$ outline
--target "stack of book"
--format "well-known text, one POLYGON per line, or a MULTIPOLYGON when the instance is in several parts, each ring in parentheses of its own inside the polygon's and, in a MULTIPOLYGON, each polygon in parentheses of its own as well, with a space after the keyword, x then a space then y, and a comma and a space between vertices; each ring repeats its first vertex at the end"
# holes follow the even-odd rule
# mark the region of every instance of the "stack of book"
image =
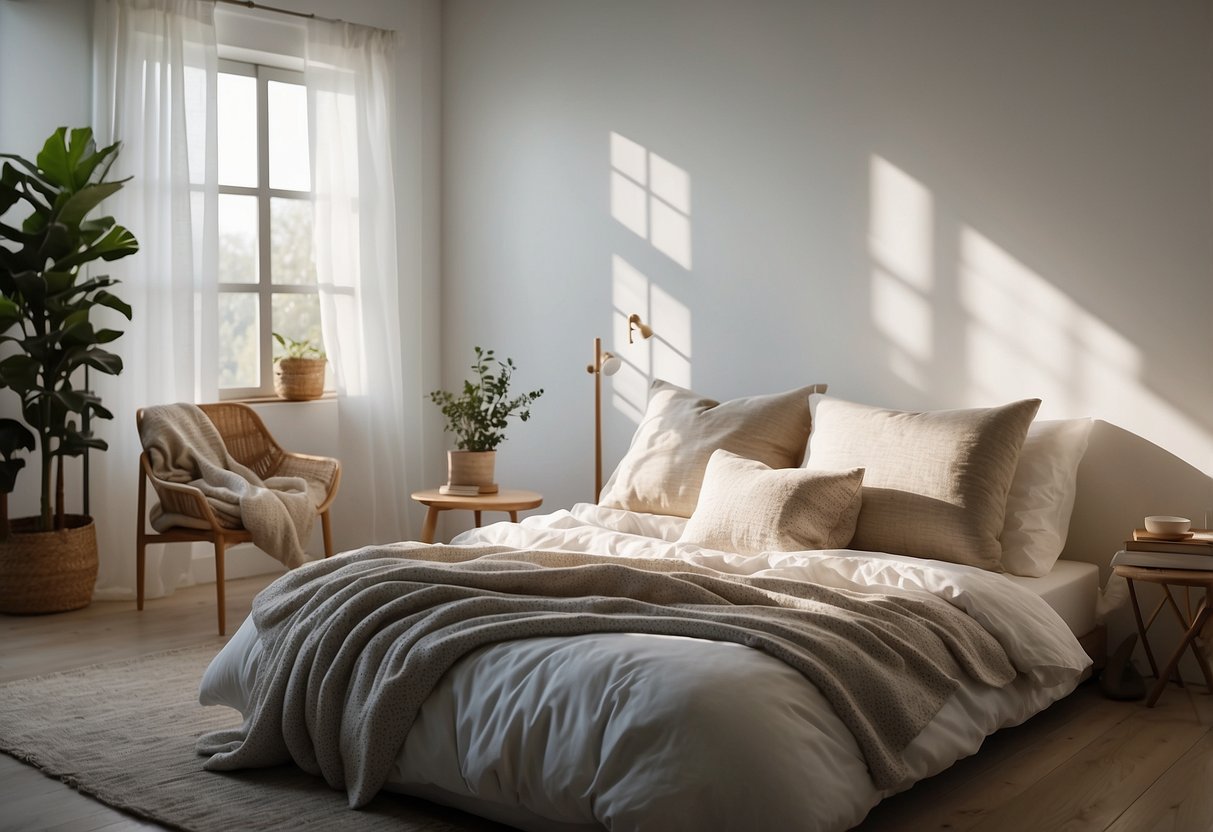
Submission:
POLYGON ((477 485, 453 485, 448 483, 439 487, 439 494, 453 496, 478 496, 483 493, 495 493, 497 490, 496 486, 491 487, 491 491, 477 485))
POLYGON ((1125 540, 1124 549, 1113 557, 1112 564, 1188 570, 1204 570, 1213 571, 1213 530, 1193 530, 1182 536, 1164 536, 1151 534, 1144 529, 1136 529, 1131 540, 1125 540))

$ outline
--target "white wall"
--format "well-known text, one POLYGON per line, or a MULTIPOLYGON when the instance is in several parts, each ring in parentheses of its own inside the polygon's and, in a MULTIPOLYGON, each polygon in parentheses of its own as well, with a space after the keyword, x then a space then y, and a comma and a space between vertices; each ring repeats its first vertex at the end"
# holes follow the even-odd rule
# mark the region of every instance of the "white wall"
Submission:
POLYGON ((548 388, 530 424, 516 426, 500 452, 501 482, 543 490, 552 508, 592 497, 592 381, 585 371, 595 334, 639 368, 608 381, 607 471, 625 450, 649 375, 663 375, 717 398, 827 381, 836 395, 894 407, 944 409, 1040 395, 1043 417, 1092 415, 1104 421, 1093 440, 1099 479, 1087 476, 1075 523, 1083 549, 1070 555, 1102 561, 1145 512, 1201 512, 1213 502, 1213 392, 1208 324, 1213 307, 1210 192, 1211 68, 1208 3, 1021 3, 624 0, 610 3, 448 1, 443 8, 444 195, 443 368, 447 384, 459 382, 473 344, 493 347, 520 363, 519 385, 548 388), (665 343, 632 347, 621 343, 620 317, 635 310, 649 320, 665 343), (629 151, 664 178, 643 188, 625 174, 629 151), (647 220, 631 207, 634 197, 659 211, 647 220), (1132 469, 1107 461, 1110 451, 1128 453, 1132 469))
MULTIPOLYGON (((87 124, 91 117, 91 5, 87 0, 0 0, 0 152, 13 153, 33 160, 47 138, 58 126, 87 124)), ((19 475, 17 489, 10 497, 10 512, 15 518, 39 513, 38 460, 27 458, 26 467, 19 475)), ((75 511, 79 467, 69 462, 66 476, 70 509, 75 511)), ((17 418, 20 412, 16 397, 8 393, 0 396, 0 416, 17 418)))

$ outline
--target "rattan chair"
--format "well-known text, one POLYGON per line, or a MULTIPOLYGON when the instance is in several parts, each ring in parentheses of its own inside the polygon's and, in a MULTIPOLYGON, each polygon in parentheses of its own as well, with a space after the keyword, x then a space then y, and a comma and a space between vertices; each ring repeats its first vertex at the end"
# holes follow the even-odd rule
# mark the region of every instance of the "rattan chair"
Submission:
MULTIPOLYGON (((137 558, 137 609, 144 608, 145 557, 147 544, 209 541, 214 545, 215 557, 219 635, 225 634, 224 552, 228 546, 252 541, 251 533, 242 528, 228 528, 221 525, 201 491, 189 485, 164 481, 154 477, 148 455, 146 451, 141 454, 138 491, 137 558), (146 485, 150 481, 165 512, 196 518, 201 528, 176 526, 159 533, 147 532, 146 485)), ((325 557, 333 555, 330 515, 329 509, 338 489, 341 474, 340 461, 331 458, 286 452, 280 447, 254 410, 238 402, 199 405, 217 429, 231 457, 252 470, 263 479, 276 476, 303 477, 326 484, 325 496, 316 509, 321 518, 325 557)), ((142 427, 143 409, 136 412, 137 426, 142 427)))

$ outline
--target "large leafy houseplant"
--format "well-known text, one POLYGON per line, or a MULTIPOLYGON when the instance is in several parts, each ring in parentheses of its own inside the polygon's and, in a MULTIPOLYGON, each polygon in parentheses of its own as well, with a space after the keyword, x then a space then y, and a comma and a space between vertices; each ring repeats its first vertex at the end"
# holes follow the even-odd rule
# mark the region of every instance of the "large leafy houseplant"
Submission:
MULTIPOLYGON (((108 446, 84 427, 93 418, 113 418, 97 396, 80 381, 86 369, 115 376, 122 371, 122 359, 102 347, 122 335, 119 330, 95 327, 89 316, 98 307, 109 308, 130 319, 132 308, 107 290, 119 281, 81 270, 94 261, 113 261, 138 251, 136 238, 110 216, 87 219, 103 200, 117 192, 127 180, 106 181, 118 152, 117 143, 98 150, 90 128, 59 128, 45 143, 34 163, 12 154, 0 154, 5 161, 0 176, 0 345, 7 357, 0 361, 0 389, 10 389, 20 398, 20 415, 37 439, 41 475, 38 532, 64 528, 63 459, 108 446), (11 224, 6 212, 24 206, 28 211, 19 227, 11 224)), ((22 448, 32 450, 30 431, 14 419, 0 420, 0 491, 6 500, 22 462, 12 454, 22 448)), ((5 503, 0 541, 10 535, 5 503)))
POLYGON ((515 365, 509 357, 503 362, 496 358, 493 350, 483 350, 478 346, 474 348, 476 360, 472 367, 474 377, 465 381, 461 392, 457 395, 445 390, 434 391, 430 395, 433 402, 439 406, 446 421, 446 430, 456 437, 457 446, 460 450, 478 452, 494 451, 505 438, 505 430, 509 418, 516 414, 521 421, 527 421, 530 416, 529 406, 543 394, 543 388, 510 398, 509 389, 515 365))

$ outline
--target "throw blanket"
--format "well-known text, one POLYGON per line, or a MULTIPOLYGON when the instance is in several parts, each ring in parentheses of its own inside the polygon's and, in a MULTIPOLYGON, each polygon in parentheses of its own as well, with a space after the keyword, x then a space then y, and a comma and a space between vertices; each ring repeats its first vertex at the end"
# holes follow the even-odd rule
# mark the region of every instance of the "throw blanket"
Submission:
POLYGON ((203 735, 196 746, 211 771, 273 766, 291 761, 348 793, 351 807, 364 806, 383 785, 418 711, 443 674, 459 659, 485 644, 533 637, 628 632, 686 636, 748 645, 783 660, 818 687, 856 738, 877 788, 888 788, 906 773, 899 754, 933 717, 957 685, 960 671, 991 686, 1006 685, 1016 672, 994 638, 962 612, 931 596, 867 595, 784 579, 733 576, 678 561, 627 559, 569 553, 401 544, 393 547, 370 547, 288 573, 256 597, 252 613, 264 646, 250 717, 240 729, 203 735))
MULTIPOLYGON (((180 403, 145 408, 140 427, 140 440, 148 454, 154 476, 165 481, 191 485, 203 493, 221 525, 227 528, 244 528, 250 532, 255 545, 292 569, 309 560, 301 543, 310 537, 316 511, 306 480, 294 477, 272 477, 264 481, 254 472, 230 457, 215 426, 201 409, 191 404, 180 403)), ((200 519, 165 513, 159 503, 150 510, 152 527, 161 532, 173 526, 209 527, 200 519)))

